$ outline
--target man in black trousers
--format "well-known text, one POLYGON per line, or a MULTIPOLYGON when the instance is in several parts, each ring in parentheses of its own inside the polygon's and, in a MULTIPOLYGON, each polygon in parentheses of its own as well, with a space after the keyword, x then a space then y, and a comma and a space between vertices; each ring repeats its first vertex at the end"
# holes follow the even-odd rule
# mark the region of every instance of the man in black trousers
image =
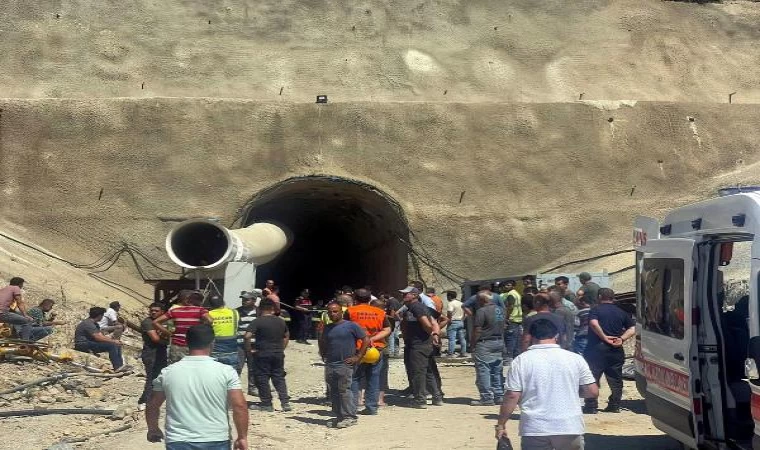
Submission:
POLYGON ((291 410, 285 377, 284 362, 285 357, 284 351, 289 341, 289 333, 287 324, 283 319, 275 315, 277 308, 274 301, 270 299, 264 299, 260 302, 259 316, 251 322, 244 337, 246 350, 253 354, 254 368, 254 379, 257 386, 261 402, 259 406, 254 405, 250 408, 270 412, 274 411, 270 386, 270 379, 277 392, 281 403, 282 410, 286 412, 291 410))
MULTIPOLYGON (((614 303, 614 292, 608 288, 600 288, 598 294, 599 304, 591 309, 589 315, 589 323, 588 344, 584 356, 588 363, 598 386, 602 374, 605 375, 611 391, 608 404, 603 412, 619 413, 623 387, 622 369, 625 359, 625 354, 622 346, 625 341, 635 335, 635 324, 632 318, 614 303)), ((584 414, 596 414, 598 407, 597 398, 586 398, 583 410, 584 414)))

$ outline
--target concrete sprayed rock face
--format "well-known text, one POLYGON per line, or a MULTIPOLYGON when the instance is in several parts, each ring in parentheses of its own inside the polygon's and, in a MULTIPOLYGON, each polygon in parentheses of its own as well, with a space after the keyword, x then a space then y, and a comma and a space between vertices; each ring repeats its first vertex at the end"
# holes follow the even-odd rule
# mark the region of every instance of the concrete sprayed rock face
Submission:
POLYGON ((439 286, 452 282, 425 269, 426 261, 438 260, 451 271, 473 279, 532 271, 557 261, 628 247, 631 222, 636 214, 656 215, 683 203, 712 196, 716 187, 738 182, 756 182, 759 106, 741 103, 759 100, 757 28, 760 6, 749 2, 700 6, 660 1, 518 2, 269 2, 134 2, 128 6, 99 2, 26 2, 10 0, 0 15, 0 152, 4 173, 0 183, 3 218, 31 231, 36 241, 68 256, 100 254, 122 239, 137 244, 155 259, 163 259, 162 239, 174 223, 188 217, 219 217, 224 224, 270 219, 284 222, 315 245, 295 244, 281 262, 265 269, 268 276, 296 279, 299 287, 367 283, 383 289, 398 288, 419 264, 428 280, 439 286), (328 105, 311 104, 317 94, 328 94, 328 105), (329 278, 323 267, 338 267, 339 277, 329 278), (410 246, 419 254, 408 265, 410 246), (351 255, 333 260, 334 251, 351 255))
MULTIPOLYGON (((642 103, 613 110, 582 104, 415 104, 411 103, 313 104, 275 104, 250 101, 217 101, 202 99, 101 100, 10 100, 2 102, 3 211, 6 218, 36 229, 57 231, 85 248, 99 248, 122 238, 146 246, 159 245, 174 221, 193 216, 218 217, 230 224, 254 194, 280 181, 294 177, 324 174, 366 182, 398 201, 408 224, 433 255, 457 273, 494 276, 507 271, 528 271, 586 244, 589 251, 627 246, 631 219, 640 212, 656 213, 685 201, 710 195, 715 185, 748 172, 756 158, 758 106, 642 103), (692 132, 695 122, 700 140, 692 132)), ((308 187, 299 194, 273 194, 255 204, 262 220, 275 204, 297 226, 301 212, 308 228, 309 193, 319 202, 329 201, 333 192, 308 187)), ((403 234, 397 218, 376 203, 363 202, 356 214, 387 214, 376 222, 379 232, 393 228, 403 234)), ((349 254, 374 243, 369 230, 360 233, 367 240, 343 246, 349 254)), ((329 247, 302 255, 305 261, 322 262, 329 247)), ((340 216, 340 205, 351 200, 349 196, 330 206, 340 216)), ((349 223, 333 222, 334 230, 348 230, 349 223)))

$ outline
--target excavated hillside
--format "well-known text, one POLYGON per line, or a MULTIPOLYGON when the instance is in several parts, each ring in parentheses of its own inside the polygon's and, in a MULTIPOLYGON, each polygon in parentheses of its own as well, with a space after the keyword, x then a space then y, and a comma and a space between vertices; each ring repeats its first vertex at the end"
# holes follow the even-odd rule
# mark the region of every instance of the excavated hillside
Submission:
MULTIPOLYGON (((706 5, 648 0, 590 1, 307 1, 197 0, 123 3, 65 0, 32 2, 9 0, 0 11, 0 156, 4 170, 0 188, 2 218, 25 232, 30 240, 74 261, 92 260, 125 241, 142 249, 154 261, 165 261, 162 238, 175 222, 190 217, 219 217, 224 224, 277 219, 296 231, 295 247, 265 273, 306 283, 344 284, 324 268, 340 266, 344 280, 390 288, 417 270, 406 262, 410 245, 426 279, 440 286, 453 283, 426 265, 443 265, 447 272, 474 279, 539 270, 557 262, 629 247, 631 222, 636 214, 662 215, 669 208, 712 196, 721 185, 758 182, 760 98, 759 4, 747 0, 706 5), (313 104, 317 94, 328 95, 328 104, 313 104)), ((148 295, 125 257, 108 276, 148 295)), ((611 262, 610 271, 629 264, 622 259, 611 262)), ((42 276, 30 265, 28 278, 42 276)))

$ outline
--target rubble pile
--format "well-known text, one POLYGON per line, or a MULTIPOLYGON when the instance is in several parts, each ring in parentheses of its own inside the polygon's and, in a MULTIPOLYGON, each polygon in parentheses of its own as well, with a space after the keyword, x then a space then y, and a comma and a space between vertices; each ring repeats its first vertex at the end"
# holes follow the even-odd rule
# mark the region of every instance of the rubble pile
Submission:
MULTIPOLYGON (((23 361, 19 362, 0 362, 0 392, 12 391, 44 379, 50 380, 40 384, 29 386, 15 392, 0 394, 0 415, 8 415, 0 420, 18 427, 28 426, 30 418, 23 414, 41 415, 34 420, 56 424, 46 431, 48 442, 69 443, 82 442, 97 438, 116 429, 123 431, 132 428, 139 420, 137 401, 144 383, 143 373, 109 374, 91 373, 65 362, 45 361, 23 361)), ((109 366, 109 361, 87 354, 89 366, 109 366)))

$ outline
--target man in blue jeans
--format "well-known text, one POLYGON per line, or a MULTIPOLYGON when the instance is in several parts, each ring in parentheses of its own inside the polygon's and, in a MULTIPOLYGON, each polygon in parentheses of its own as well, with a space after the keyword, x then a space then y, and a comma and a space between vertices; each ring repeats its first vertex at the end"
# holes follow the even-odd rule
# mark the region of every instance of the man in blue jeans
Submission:
POLYGON ((493 406, 503 401, 504 389, 502 366, 504 345, 503 334, 505 317, 504 310, 493 303, 489 294, 485 292, 477 293, 478 308, 475 314, 471 339, 472 353, 476 371, 476 385, 480 394, 480 399, 471 402, 471 406, 493 406))
POLYGON ((15 326, 20 339, 28 340, 31 338, 33 318, 27 314, 25 302, 23 300, 22 289, 25 280, 19 277, 13 277, 10 281, 9 285, 0 290, 0 322, 15 326), (15 303, 19 313, 11 312, 10 307, 15 303))
POLYGON ((447 313, 450 322, 447 327, 448 347, 448 353, 450 356, 454 354, 457 341, 459 341, 460 347, 460 356, 464 357, 467 353, 467 344, 465 336, 464 313, 461 301, 457 299, 456 291, 447 291, 447 298, 448 302, 447 313))
POLYGON ((107 352, 114 370, 119 371, 126 371, 130 367, 124 365, 121 350, 122 342, 106 336, 101 332, 98 324, 102 319, 106 311, 103 307, 92 307, 89 311, 89 317, 81 322, 76 328, 74 338, 75 344, 74 349, 78 351, 85 352, 100 353, 107 352))

